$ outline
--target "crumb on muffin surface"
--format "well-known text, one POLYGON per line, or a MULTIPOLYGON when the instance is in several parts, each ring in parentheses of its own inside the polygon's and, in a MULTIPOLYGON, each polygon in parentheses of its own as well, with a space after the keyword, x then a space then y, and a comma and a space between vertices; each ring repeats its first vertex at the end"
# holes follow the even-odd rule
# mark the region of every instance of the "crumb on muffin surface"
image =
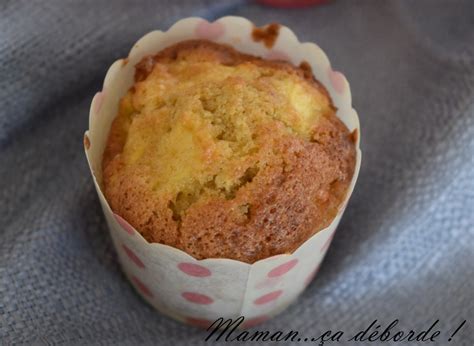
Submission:
POLYGON ((250 263, 276 254, 292 252, 314 233, 330 224, 344 197, 353 174, 355 159, 355 146, 349 131, 335 115, 335 110, 326 91, 318 82, 306 77, 303 70, 282 62, 271 62, 237 52, 233 48, 205 41, 186 41, 170 47, 154 56, 143 59, 136 67, 136 83, 120 101, 119 112, 112 125, 103 158, 103 190, 112 210, 123 217, 150 242, 158 242, 179 248, 198 259, 219 257, 235 259, 250 263))

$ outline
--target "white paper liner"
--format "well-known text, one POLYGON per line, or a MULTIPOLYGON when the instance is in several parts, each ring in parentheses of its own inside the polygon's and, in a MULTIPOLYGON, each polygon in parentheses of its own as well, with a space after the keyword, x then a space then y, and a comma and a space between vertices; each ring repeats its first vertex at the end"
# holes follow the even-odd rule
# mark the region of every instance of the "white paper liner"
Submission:
POLYGON ((297 298, 314 276, 327 250, 357 179, 361 162, 359 121, 356 111, 352 108, 349 84, 341 73, 332 70, 328 59, 324 52, 314 43, 300 43, 292 31, 282 25, 274 45, 270 48, 252 39, 253 24, 245 18, 227 16, 210 23, 200 18, 188 18, 180 20, 166 32, 154 31, 147 34, 134 45, 127 59, 121 59, 112 64, 106 75, 102 91, 95 95, 90 108, 89 129, 85 135, 85 150, 96 188, 123 270, 141 296, 158 310, 174 318, 191 324, 205 326, 220 317, 229 318, 245 317, 244 328, 264 321, 282 310, 297 298), (124 220, 112 212, 100 188, 102 157, 110 126, 118 111, 119 100, 133 84, 136 64, 146 55, 154 54, 170 45, 187 39, 208 39, 216 42, 229 44, 240 51, 270 59, 285 59, 298 66, 303 60, 309 63, 316 78, 325 86, 338 110, 337 115, 352 132, 356 128, 358 133, 356 144, 357 152, 355 172, 345 201, 334 221, 325 229, 318 232, 304 243, 292 254, 277 255, 251 264, 229 259, 213 259, 197 260, 180 250, 166 245, 148 242, 124 220))

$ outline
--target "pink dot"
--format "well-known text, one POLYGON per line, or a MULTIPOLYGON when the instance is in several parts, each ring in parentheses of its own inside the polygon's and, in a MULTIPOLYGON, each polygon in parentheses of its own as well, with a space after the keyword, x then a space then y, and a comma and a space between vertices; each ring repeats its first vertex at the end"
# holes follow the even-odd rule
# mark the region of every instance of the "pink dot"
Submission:
POLYGON ((93 99, 94 107, 94 113, 96 113, 97 114, 100 110, 102 106, 104 100, 105 94, 105 89, 104 89, 101 91, 96 93, 93 99))
POLYGON ((134 262, 137 266, 141 268, 145 268, 145 266, 138 256, 128 247, 124 244, 122 244, 122 247, 124 251, 132 262, 134 262))
POLYGON ((344 91, 345 87, 345 78, 344 76, 341 72, 337 71, 333 71, 330 67, 328 71, 329 78, 336 92, 337 92, 341 95, 344 91))
POLYGON ((116 214, 114 214, 114 216, 116 220, 122 228, 124 230, 129 234, 132 235, 134 235, 134 231, 135 232, 133 228, 128 222, 118 215, 116 214))
POLYGON ((247 319, 242 323, 241 327, 245 329, 247 328, 251 328, 268 320, 269 319, 268 316, 263 315, 261 316, 256 317, 249 319, 247 319))
POLYGON ((203 294, 191 292, 183 292, 181 296, 190 302, 192 302, 198 304, 206 305, 211 304, 213 303, 213 299, 203 294))
POLYGON ((203 20, 196 26, 195 33, 199 38, 211 40, 215 40, 225 33, 225 28, 223 24, 219 22, 216 22, 210 23, 204 20, 203 20))
POLYGON ((277 290, 264 295, 258 298, 254 301, 254 304, 259 305, 265 304, 277 299, 283 292, 282 290, 277 290))
POLYGON ((187 319, 186 317, 186 322, 191 325, 202 328, 207 329, 213 324, 213 321, 212 321, 205 319, 196 318, 188 317, 187 319))
POLYGON ((334 239, 335 231, 333 231, 333 232, 328 238, 323 245, 320 250, 321 253, 325 252, 329 247, 330 243, 331 244, 333 237, 334 239))
POLYGON ((295 267, 298 262, 298 259, 294 259, 278 266, 273 269, 267 274, 269 278, 280 276, 285 274, 289 271, 294 267, 295 267))
POLYGON ((211 271, 205 267, 196 264, 183 262, 178 264, 178 268, 183 272, 191 276, 200 277, 204 277, 211 276, 211 271))
POLYGON ((320 265, 318 265, 308 276, 305 280, 304 284, 305 286, 309 285, 309 284, 314 278, 318 272, 320 267, 320 265))
POLYGON ((272 51, 265 55, 265 59, 270 60, 276 60, 287 61, 291 61, 290 57, 285 53, 281 51, 276 50, 272 50, 272 51))
POLYGON ((150 289, 141 281, 136 277, 132 275, 131 279, 140 292, 144 295, 150 298, 153 298, 153 295, 150 289))

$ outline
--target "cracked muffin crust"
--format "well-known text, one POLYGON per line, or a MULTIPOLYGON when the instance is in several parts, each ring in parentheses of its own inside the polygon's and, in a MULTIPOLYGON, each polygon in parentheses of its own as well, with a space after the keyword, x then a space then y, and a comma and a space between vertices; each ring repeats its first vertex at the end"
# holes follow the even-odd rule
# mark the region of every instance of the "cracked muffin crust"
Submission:
POLYGON ((330 98, 324 87, 302 68, 295 67, 285 62, 268 61, 238 52, 231 47, 202 40, 194 40, 179 43, 141 61, 136 67, 135 84, 121 100, 118 113, 111 127, 103 158, 103 190, 112 210, 126 220, 150 242, 158 242, 178 248, 198 259, 211 258, 228 258, 250 263, 273 255, 292 252, 312 235, 330 224, 344 199, 354 171, 355 161, 354 137, 337 117, 330 98))

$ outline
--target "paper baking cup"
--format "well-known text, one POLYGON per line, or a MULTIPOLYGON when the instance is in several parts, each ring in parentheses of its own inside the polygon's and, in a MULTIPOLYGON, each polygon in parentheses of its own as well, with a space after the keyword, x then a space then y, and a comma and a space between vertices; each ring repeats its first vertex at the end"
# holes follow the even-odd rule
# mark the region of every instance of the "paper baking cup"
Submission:
POLYGON ((315 43, 300 43, 294 33, 286 27, 280 26, 274 42, 256 41, 251 37, 255 26, 243 17, 224 17, 210 23, 200 18, 188 18, 180 20, 167 31, 153 31, 144 36, 133 46, 128 57, 114 62, 107 72, 102 90, 94 96, 90 109, 89 128, 84 137, 85 150, 96 188, 122 268, 139 294, 159 311, 178 320, 195 325, 207 326, 219 317, 232 318, 245 317, 244 327, 248 327, 272 317, 293 302, 309 283, 316 272, 328 248, 358 176, 361 158, 359 122, 357 114, 351 105, 351 94, 348 82, 342 74, 331 69, 330 63, 324 52, 315 43), (239 51, 269 59, 286 60, 296 65, 306 61, 311 67, 314 75, 327 89, 337 109, 337 116, 343 121, 350 131, 357 130, 357 154, 355 171, 346 198, 333 222, 326 228, 318 232, 299 247, 294 253, 273 256, 251 264, 229 259, 216 258, 197 260, 183 251, 163 244, 149 243, 130 225, 118 215, 114 214, 101 191, 102 172, 101 167, 102 157, 111 124, 118 111, 119 101, 134 83, 135 65, 144 57, 158 52, 170 45, 189 39, 205 39, 230 45, 239 51))

